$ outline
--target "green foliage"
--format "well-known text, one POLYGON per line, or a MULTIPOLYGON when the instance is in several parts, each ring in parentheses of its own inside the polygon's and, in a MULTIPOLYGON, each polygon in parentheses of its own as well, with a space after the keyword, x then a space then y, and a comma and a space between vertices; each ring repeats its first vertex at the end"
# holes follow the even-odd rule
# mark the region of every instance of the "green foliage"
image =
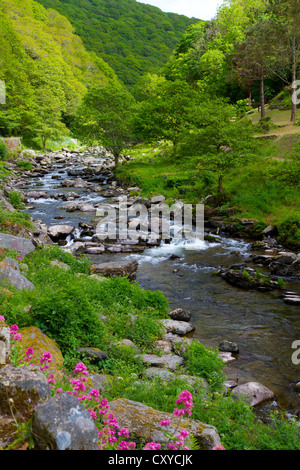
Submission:
MULTIPOLYGON (((36 250, 25 258, 29 269, 25 276, 35 285, 35 289, 31 291, 19 291, 12 288, 14 296, 4 298, 3 307, 3 314, 9 323, 16 323, 19 327, 36 325, 46 334, 57 341, 64 355, 66 363, 71 363, 78 355, 77 348, 87 346, 102 348, 108 348, 110 344, 125 337, 134 339, 138 346, 148 348, 153 344, 159 333, 157 318, 165 318, 168 310, 168 303, 162 293, 142 290, 138 284, 133 284, 124 278, 119 278, 100 282, 88 276, 89 268, 89 260, 85 258, 78 259, 56 246, 51 246, 40 250, 36 250), (58 260, 68 265, 69 269, 65 270, 52 265, 50 260, 58 260), (130 316, 137 316, 137 321, 130 323, 130 316), (102 321, 101 316, 107 316, 107 323, 102 321)), ((114 368, 118 366, 114 362, 114 368)))
POLYGON ((188 372, 192 375, 199 376, 204 378, 208 381, 210 385, 213 390, 220 388, 226 377, 222 370, 224 365, 223 361, 219 357, 219 353, 218 348, 214 350, 210 348, 206 348, 202 343, 198 342, 194 342, 189 346, 187 348, 187 352, 185 353, 186 361, 186 367, 188 372))
POLYGON ((0 208, 0 230, 3 232, 7 231, 7 228, 9 224, 18 224, 26 228, 31 229, 33 228, 33 225, 30 219, 30 213, 26 211, 18 211, 20 210, 12 211, 8 212, 0 208))
POLYGON ((17 167, 23 170, 24 171, 29 171, 33 169, 33 166, 31 162, 27 161, 19 160, 17 163, 17 167))
POLYGON ((6 156, 7 158, 8 152, 7 148, 4 142, 2 141, 0 141, 0 160, 5 160, 6 156))
POLYGON ((133 132, 131 123, 132 117, 135 111, 135 101, 131 94, 123 87, 114 83, 110 83, 104 86, 99 86, 90 88, 83 100, 82 106, 79 108, 77 120, 74 131, 84 143, 100 143, 113 153, 115 160, 115 167, 118 167, 119 157, 122 150, 130 143, 133 138, 133 132))
POLYGON ((83 41, 87 49, 94 52, 112 67, 119 78, 125 85, 132 87, 142 75, 150 71, 152 72, 160 69, 168 59, 188 26, 198 20, 188 18, 184 16, 171 13, 165 13, 155 7, 137 2, 133 0, 93 0, 95 1, 81 0, 64 1, 58 0, 39 0, 45 7, 55 9, 68 18, 83 41))
POLYGON ((19 135, 26 139, 35 138, 39 146, 45 147, 47 140, 51 138, 56 138, 66 131, 88 87, 95 82, 105 84, 108 80, 116 80, 114 73, 100 58, 96 58, 86 51, 80 38, 74 34, 71 24, 62 16, 54 10, 47 10, 33 0, 26 0, 22 2, 15 0, 2 0, 0 8, 0 79, 5 80, 6 88, 6 104, 0 106, 0 132, 2 136, 19 135))
POLYGON ((11 191, 9 194, 9 200, 10 202, 16 210, 17 209, 23 208, 25 207, 22 201, 22 196, 20 192, 18 191, 11 191))
POLYGON ((285 218, 280 225, 279 230, 280 228, 280 233, 278 238, 281 243, 290 244, 294 243, 295 242, 300 245, 300 215, 292 215, 285 218))

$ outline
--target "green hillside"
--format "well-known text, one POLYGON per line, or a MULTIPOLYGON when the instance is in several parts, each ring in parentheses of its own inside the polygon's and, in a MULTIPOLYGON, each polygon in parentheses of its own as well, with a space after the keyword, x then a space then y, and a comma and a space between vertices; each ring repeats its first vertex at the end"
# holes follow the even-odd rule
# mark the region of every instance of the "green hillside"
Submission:
POLYGON ((88 87, 95 83, 105 84, 107 81, 118 80, 113 71, 103 60, 86 51, 81 39, 73 33, 73 28, 67 19, 54 10, 45 8, 34 0, 1 0, 0 9, 0 80, 5 80, 6 90, 6 105, 1 105, 0 114, 0 135, 4 136, 15 135, 25 138, 33 136, 42 143, 49 138, 56 138, 61 134, 67 134, 67 127, 88 87))
POLYGON ((134 0, 38 0, 46 7, 53 8, 68 18, 74 27, 76 32, 80 36, 88 50, 95 52, 107 62, 115 71, 124 84, 132 86, 136 83, 140 76, 148 72, 154 72, 163 66, 175 48, 188 26, 198 21, 181 15, 162 12, 159 8, 139 3, 134 0))

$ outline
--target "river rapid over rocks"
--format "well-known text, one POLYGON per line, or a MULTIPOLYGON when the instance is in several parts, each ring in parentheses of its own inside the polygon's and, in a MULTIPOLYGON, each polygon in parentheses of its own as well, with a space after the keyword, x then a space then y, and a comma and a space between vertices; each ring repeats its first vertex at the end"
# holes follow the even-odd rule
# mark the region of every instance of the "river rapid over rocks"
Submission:
POLYGON ((24 172, 5 187, 5 192, 18 190, 22 192, 24 202, 41 231, 55 243, 74 253, 85 253, 90 257, 92 265, 119 260, 138 261, 136 280, 146 289, 162 291, 169 300, 171 309, 181 308, 189 311, 195 330, 189 334, 198 339, 207 346, 216 348, 224 339, 237 344, 239 353, 233 352, 225 370, 228 379, 240 384, 251 381, 260 382, 275 393, 276 399, 263 405, 265 410, 281 408, 300 415, 300 366, 292 362, 293 343, 300 340, 300 315, 298 297, 300 293, 300 272, 298 268, 298 254, 277 246, 270 232, 257 242, 226 229, 213 213, 205 221, 205 239, 193 241, 193 249, 183 240, 160 241, 156 242, 148 239, 138 243, 125 241, 104 244, 97 239, 95 218, 97 208, 104 204, 117 205, 119 195, 127 195, 129 205, 139 198, 130 196, 130 191, 138 188, 124 188, 114 178, 112 157, 102 147, 83 152, 65 150, 35 157, 33 170, 24 172), (263 283, 244 285, 238 284, 237 277, 250 281, 258 270, 271 280, 263 283), (48 230, 57 225, 70 227, 63 229, 63 233, 48 230), (278 275, 286 284, 277 283, 278 275), (284 261, 283 256, 291 258, 284 261))

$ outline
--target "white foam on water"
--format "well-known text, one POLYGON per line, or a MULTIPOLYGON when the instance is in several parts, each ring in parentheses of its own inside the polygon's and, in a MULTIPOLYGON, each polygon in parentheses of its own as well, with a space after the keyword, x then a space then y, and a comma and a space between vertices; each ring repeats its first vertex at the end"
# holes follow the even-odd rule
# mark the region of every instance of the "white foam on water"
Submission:
POLYGON ((55 202, 57 202, 56 199, 52 198, 37 198, 39 199, 33 198, 28 198, 28 202, 30 203, 37 204, 47 204, 55 202))

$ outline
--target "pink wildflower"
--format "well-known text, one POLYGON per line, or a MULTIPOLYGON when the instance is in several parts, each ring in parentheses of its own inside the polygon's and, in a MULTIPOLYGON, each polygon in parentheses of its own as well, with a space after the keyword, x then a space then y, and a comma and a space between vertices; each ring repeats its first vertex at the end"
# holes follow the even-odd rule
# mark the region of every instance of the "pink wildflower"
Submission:
POLYGON ((160 450, 161 448, 161 444, 157 443, 156 444, 153 440, 152 442, 146 444, 143 448, 143 450, 160 450))

